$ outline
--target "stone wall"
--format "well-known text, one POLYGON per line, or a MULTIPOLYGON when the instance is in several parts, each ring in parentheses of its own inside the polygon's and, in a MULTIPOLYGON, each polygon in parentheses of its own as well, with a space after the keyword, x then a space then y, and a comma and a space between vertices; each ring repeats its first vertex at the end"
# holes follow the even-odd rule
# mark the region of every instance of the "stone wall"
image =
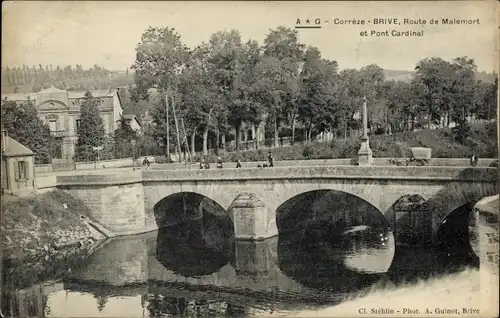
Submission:
POLYGON ((144 201, 142 186, 139 182, 134 184, 110 186, 86 186, 74 187, 63 189, 68 193, 81 200, 91 209, 93 216, 99 224, 116 235, 127 235, 146 231, 145 226, 144 201))
MULTIPOLYGON (((131 156, 130 158, 126 158, 107 160, 102 160, 98 162, 76 162, 76 170, 102 169, 109 168, 115 168, 132 167, 133 162, 131 156)), ((35 173, 49 173, 53 171, 53 167, 52 164, 40 164, 35 166, 35 173)), ((138 158, 139 163, 142 164, 142 161, 147 157, 150 163, 154 163, 155 157, 153 156, 142 156, 138 158)))
POLYGON ((474 208, 475 224, 475 232, 473 236, 475 239, 471 244, 474 250, 479 257, 481 262, 481 266, 495 275, 499 275, 499 212, 498 210, 499 200, 498 196, 486 197, 476 204, 474 208))
POLYGON ((140 181, 140 174, 134 173, 129 174, 113 175, 93 175, 71 176, 58 177, 58 187, 77 198, 81 199, 91 210, 93 216, 99 224, 116 235, 128 235, 138 233, 146 232, 146 217, 144 211, 144 194, 142 184, 140 181))
POLYGON ((471 244, 476 255, 479 254, 480 264, 480 276, 481 296, 483 311, 492 317, 498 317, 499 278, 499 199, 499 195, 490 197, 486 197, 476 204, 474 208, 474 218, 471 219, 472 227, 471 244))

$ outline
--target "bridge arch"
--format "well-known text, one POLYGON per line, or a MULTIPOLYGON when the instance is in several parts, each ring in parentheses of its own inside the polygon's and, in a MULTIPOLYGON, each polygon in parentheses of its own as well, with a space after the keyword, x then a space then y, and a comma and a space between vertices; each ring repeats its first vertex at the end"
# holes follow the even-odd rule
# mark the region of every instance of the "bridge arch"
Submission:
POLYGON ((198 220, 202 218, 204 210, 216 216, 221 217, 228 216, 228 214, 222 205, 217 202, 213 199, 207 196, 197 192, 186 191, 184 192, 178 192, 168 195, 157 201, 153 208, 154 218, 158 228, 174 225, 188 221, 198 220))
POLYGON ((272 216, 276 218, 276 224, 280 233, 292 230, 298 226, 305 226, 303 218, 306 217, 305 223, 315 223, 322 224, 326 222, 337 227, 361 225, 364 224, 386 229, 390 228, 390 224, 382 212, 372 203, 366 199, 350 192, 334 189, 327 189, 323 188, 301 192, 292 196, 277 207, 272 216))
POLYGON ((296 196, 306 192, 315 191, 327 190, 340 192, 357 197, 362 200, 367 202, 374 207, 381 211, 379 207, 381 202, 381 190, 384 190, 379 182, 364 181, 338 180, 323 180, 319 179, 312 181, 303 181, 295 180, 276 182, 270 187, 265 186, 259 188, 256 192, 266 204, 271 212, 275 211, 284 203, 296 196))
POLYGON ((432 241, 436 243, 439 241, 438 233, 443 223, 448 219, 457 215, 456 213, 460 212, 461 209, 467 209, 468 213, 472 212, 473 206, 480 200, 485 197, 498 194, 498 189, 496 184, 486 183, 470 183, 470 184, 458 186, 451 185, 443 189, 428 200, 428 204, 431 210, 432 220, 432 241))

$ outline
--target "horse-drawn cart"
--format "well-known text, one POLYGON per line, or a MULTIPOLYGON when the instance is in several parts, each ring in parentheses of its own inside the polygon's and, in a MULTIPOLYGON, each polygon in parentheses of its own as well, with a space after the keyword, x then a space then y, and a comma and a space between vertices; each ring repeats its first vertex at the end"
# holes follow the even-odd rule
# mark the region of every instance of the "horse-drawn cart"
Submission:
POLYGON ((431 158, 431 148, 419 147, 413 147, 411 148, 412 156, 410 160, 411 162, 415 162, 418 166, 423 166, 428 163, 428 162, 431 158))

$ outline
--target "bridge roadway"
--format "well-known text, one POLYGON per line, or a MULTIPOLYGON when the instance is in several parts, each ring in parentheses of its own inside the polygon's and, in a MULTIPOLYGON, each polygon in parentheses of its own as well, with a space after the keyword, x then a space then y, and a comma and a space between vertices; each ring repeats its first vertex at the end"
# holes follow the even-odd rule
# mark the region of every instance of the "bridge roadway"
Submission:
POLYGON ((430 215, 429 222, 422 228, 414 228, 415 233, 424 232, 435 238, 440 224, 452 212, 463 205, 476 202, 483 197, 498 194, 498 168, 479 167, 405 166, 322 166, 279 167, 260 169, 251 168, 239 169, 179 170, 146 170, 104 174, 56 176, 56 187, 61 189, 82 200, 91 210, 97 222, 117 235, 126 235, 150 231, 162 226, 165 209, 170 199, 180 193, 194 193, 213 200, 222 210, 227 212, 234 223, 236 237, 242 239, 263 239, 277 235, 276 214, 277 209, 291 199, 311 191, 330 190, 342 192, 368 202, 380 212, 379 216, 392 226, 397 227, 394 204, 404 196, 417 195, 426 200, 430 215))

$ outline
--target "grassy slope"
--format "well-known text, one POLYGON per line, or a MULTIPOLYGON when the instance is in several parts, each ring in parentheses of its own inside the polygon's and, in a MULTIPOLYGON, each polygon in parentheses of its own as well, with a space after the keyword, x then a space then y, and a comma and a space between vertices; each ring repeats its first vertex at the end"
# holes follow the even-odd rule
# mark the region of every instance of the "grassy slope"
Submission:
POLYGON ((59 230, 65 230, 86 231, 86 227, 80 221, 80 214, 91 218, 90 211, 82 202, 61 191, 54 191, 48 193, 35 196, 28 198, 21 198, 7 195, 3 195, 1 200, 2 216, 2 233, 9 238, 4 238, 5 248, 4 252, 8 255, 17 258, 17 256, 21 257, 24 249, 30 249, 39 248, 41 244, 50 243, 53 234, 59 230), (67 204, 67 209, 62 205, 67 204))
MULTIPOLYGON (((374 157, 384 158, 399 157, 409 157, 411 153, 411 147, 432 147, 432 157, 439 158, 466 158, 474 151, 479 158, 497 158, 498 151, 496 123, 490 123, 473 126, 471 133, 465 144, 461 144, 454 140, 451 129, 423 130, 415 132, 399 133, 392 135, 376 135, 369 138, 374 157)), ((276 160, 327 159, 332 158, 356 158, 360 143, 358 136, 349 139, 338 139, 331 142, 315 142, 308 145, 296 145, 288 147, 270 149, 276 160)), ((263 149, 258 151, 252 150, 235 153, 226 153, 225 161, 235 161, 239 159, 243 161, 266 161, 268 149, 263 149)), ((216 156, 208 156, 212 163, 216 161, 216 156)))

